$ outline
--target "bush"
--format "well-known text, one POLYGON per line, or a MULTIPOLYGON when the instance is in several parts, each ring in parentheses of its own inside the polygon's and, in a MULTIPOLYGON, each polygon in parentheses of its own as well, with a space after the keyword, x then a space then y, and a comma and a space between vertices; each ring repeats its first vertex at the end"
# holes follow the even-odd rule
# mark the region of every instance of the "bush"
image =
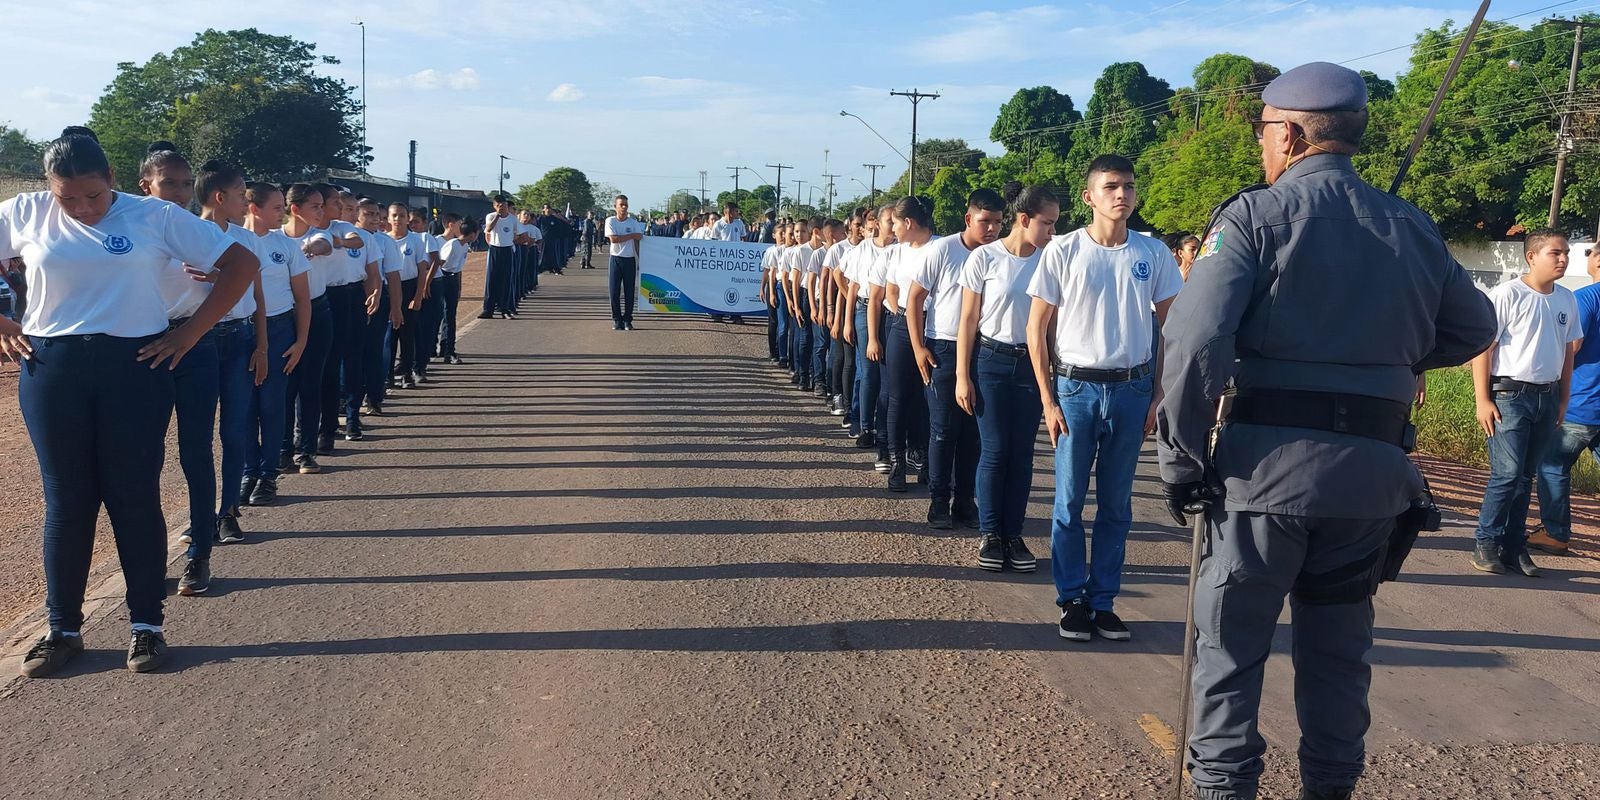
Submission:
MULTIPOLYGON (((1433 456, 1479 468, 1487 468, 1486 441, 1476 419, 1475 404, 1470 366, 1428 372, 1428 395, 1426 405, 1413 416, 1418 430, 1418 449, 1433 456)), ((1580 458, 1573 472, 1572 491, 1590 494, 1600 492, 1600 468, 1593 458, 1580 458)))

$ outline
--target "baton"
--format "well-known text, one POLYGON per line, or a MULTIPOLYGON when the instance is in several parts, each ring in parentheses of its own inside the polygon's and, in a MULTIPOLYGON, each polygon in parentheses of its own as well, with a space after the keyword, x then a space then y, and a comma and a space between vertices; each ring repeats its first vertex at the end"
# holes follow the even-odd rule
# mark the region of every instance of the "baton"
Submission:
POLYGON ((1472 22, 1469 26, 1445 75, 1401 164, 1389 191, 1393 194, 1397 194, 1415 157, 1418 153, 1439 111, 1448 88, 1453 81, 1482 22, 1489 8, 1491 0, 1483 0, 1472 22))

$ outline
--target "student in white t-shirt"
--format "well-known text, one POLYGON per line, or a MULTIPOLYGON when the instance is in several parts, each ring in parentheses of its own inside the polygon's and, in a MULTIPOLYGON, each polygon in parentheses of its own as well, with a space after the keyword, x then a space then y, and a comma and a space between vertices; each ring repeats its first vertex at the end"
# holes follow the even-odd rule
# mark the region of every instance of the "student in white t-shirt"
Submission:
POLYGON ((746 227, 740 216, 741 212, 737 204, 732 200, 725 202, 722 216, 717 219, 710 229, 708 238, 715 240, 737 242, 744 241, 747 235, 746 227))
POLYGON ((789 346, 791 383, 809 392, 812 377, 810 352, 812 348, 811 327, 806 309, 808 304, 803 284, 804 268, 813 250, 811 224, 810 220, 797 220, 792 228, 782 275, 790 326, 789 346))
POLYGON ((1034 450, 1042 409, 1027 349, 1027 326, 1032 300, 1027 293, 1044 247, 1050 243, 1059 215, 1059 201, 1049 189, 1012 183, 1006 187, 1004 198, 1013 216, 1012 228, 1005 238, 975 248, 963 264, 958 279, 963 292, 956 352, 956 403, 975 416, 981 439, 976 480, 979 540, 978 564, 982 569, 1032 571, 1037 563, 1021 535, 1032 485, 1034 450))
POLYGON ((629 203, 627 196, 618 194, 614 200, 614 214, 604 221, 604 232, 609 244, 608 278, 611 309, 615 330, 633 330, 633 314, 637 289, 639 248, 647 227, 645 222, 628 217, 629 203))
POLYGON ((446 363, 458 365, 464 363, 456 350, 457 324, 457 312, 460 296, 462 275, 471 246, 478 238, 479 230, 475 221, 465 220, 458 214, 447 212, 443 215, 445 230, 439 252, 442 261, 438 278, 434 281, 442 306, 441 330, 437 349, 441 359, 446 363))
POLYGON ((899 244, 888 251, 883 271, 885 284, 885 307, 888 323, 884 343, 883 379, 887 386, 887 432, 889 440, 890 469, 887 474, 887 488, 894 492, 907 491, 907 471, 916 471, 926 483, 926 450, 928 443, 928 406, 923 379, 912 343, 907 307, 912 283, 919 271, 929 245, 939 239, 932 231, 932 202, 919 195, 900 199, 895 206, 895 231, 899 244))
POLYGON ((290 377, 288 409, 289 418, 294 424, 285 424, 284 458, 279 465, 287 468, 289 459, 301 475, 321 473, 316 457, 323 408, 322 383, 326 360, 331 352, 333 327, 331 306, 326 294, 329 281, 335 269, 344 267, 337 259, 346 258, 334 250, 331 237, 322 227, 325 217, 324 194, 311 184, 295 183, 284 192, 290 215, 282 227, 283 233, 300 244, 310 264, 308 276, 312 313, 310 334, 298 368, 290 377))
POLYGON ((429 363, 437 354, 438 336, 444 313, 442 300, 433 289, 433 283, 443 262, 441 251, 443 239, 428 232, 428 211, 423 208, 411 209, 410 229, 422 241, 422 250, 426 254, 428 263, 419 272, 416 303, 418 324, 415 333, 415 360, 413 371, 417 383, 428 383, 427 370, 429 363))
POLYGON ((970 412, 957 404, 957 341, 960 325, 963 290, 958 277, 971 252, 996 240, 1004 221, 1005 201, 994 189, 980 188, 969 194, 963 229, 958 235, 946 236, 926 246, 919 267, 913 275, 906 303, 908 332, 920 375, 927 386, 929 429, 928 470, 931 502, 927 517, 930 528, 946 530, 957 525, 977 528, 979 512, 974 494, 979 450, 978 427, 970 412))
POLYGON ((865 241, 865 223, 869 208, 861 206, 852 210, 845 220, 846 239, 833 248, 824 264, 831 279, 829 321, 832 338, 831 362, 836 398, 831 413, 842 418, 841 426, 851 438, 859 438, 856 366, 856 350, 853 337, 848 335, 853 322, 856 300, 849 275, 854 257, 865 241))
POLYGON ((363 390, 359 397, 350 398, 351 406, 346 408, 346 439, 354 441, 364 438, 360 417, 366 415, 381 417, 391 375, 391 339, 404 323, 404 298, 401 274, 405 258, 396 242, 388 232, 387 209, 372 198, 364 197, 358 200, 358 223, 368 235, 378 259, 382 286, 376 312, 369 316, 363 336, 362 363, 363 390), (352 440, 349 420, 353 408, 356 419, 356 436, 352 440))
POLYGON ((167 549, 160 485, 165 437, 174 404, 173 369, 247 291, 258 265, 255 255, 214 226, 169 202, 115 192, 115 178, 104 151, 88 128, 71 128, 46 148, 42 162, 49 189, 0 201, 0 259, 25 259, 30 297, 20 326, 9 320, 0 323, 0 357, 18 361, 20 410, 38 459, 45 506, 43 540, 49 631, 25 654, 20 671, 31 678, 53 674, 82 652, 83 603, 100 508, 107 507, 123 574, 132 633, 126 666, 137 673, 158 669, 169 657, 162 631, 167 549), (175 259, 218 274, 206 297, 184 322, 172 328, 158 282, 175 259))
POLYGON ((417 384, 415 372, 418 354, 416 346, 421 304, 421 277, 431 263, 431 257, 421 236, 411 229, 411 210, 404 203, 392 203, 388 208, 389 236, 402 254, 399 277, 403 299, 402 311, 403 325, 391 335, 390 362, 387 375, 391 376, 389 388, 414 388, 417 384))
POLYGON ((846 332, 846 337, 854 339, 857 357, 856 372, 858 387, 857 447, 878 449, 874 468, 885 474, 890 467, 887 446, 885 388, 881 380, 882 316, 882 284, 873 284, 879 264, 894 243, 892 207, 885 205, 867 220, 867 238, 853 252, 854 263, 850 280, 853 298, 853 317, 846 332))
MULTIPOLYGON (((297 370, 311 335, 313 311, 309 284, 311 267, 300 244, 276 228, 286 214, 285 194, 270 183, 251 183, 246 188, 247 213, 244 226, 257 238, 253 246, 260 262, 260 280, 266 316, 267 376, 254 390, 252 431, 246 445, 243 478, 237 489, 239 505, 269 505, 275 501, 285 430, 293 424, 288 419, 288 392, 292 377, 297 370)), ((235 488, 224 483, 225 491, 235 488)))
POLYGON ((782 367, 788 367, 787 351, 784 345, 787 328, 782 302, 783 298, 775 279, 778 274, 779 266, 782 262, 786 241, 782 236, 776 236, 773 243, 763 252, 761 297, 768 310, 768 333, 769 355, 772 361, 782 367))
POLYGON ((1057 238, 1044 248, 1027 294, 1033 297, 1026 338, 1047 429, 1055 449, 1055 490, 1051 548, 1052 570, 1062 614, 1058 634, 1072 641, 1087 641, 1095 634, 1111 640, 1128 640, 1132 635, 1114 612, 1132 517, 1132 486, 1141 446, 1154 427, 1160 367, 1154 347, 1155 333, 1183 282, 1172 254, 1160 241, 1127 229, 1137 201, 1132 164, 1122 156, 1105 155, 1091 161, 1081 198, 1093 211, 1090 225, 1057 238), (1091 553, 1087 555, 1082 511, 1092 474, 1097 498, 1091 553))
POLYGON ((1523 246, 1529 271, 1516 280, 1503 282, 1489 293, 1500 328, 1495 341, 1472 362, 1478 421, 1486 434, 1490 471, 1477 526, 1471 564, 1477 570, 1495 573, 1514 571, 1533 578, 1541 574, 1526 550, 1526 520, 1533 479, 1565 415, 1577 343, 1584 337, 1574 293, 1556 283, 1567 272, 1570 245, 1565 235, 1553 229, 1540 229, 1527 233, 1523 246))
POLYGON ((331 321, 330 350, 324 364, 321 393, 322 399, 321 427, 317 447, 318 455, 333 455, 340 413, 349 409, 351 396, 361 394, 364 381, 362 356, 366 321, 375 308, 379 257, 366 235, 354 223, 359 211, 352 198, 347 207, 345 196, 350 193, 323 182, 316 187, 324 194, 325 227, 336 249, 327 292, 331 321))

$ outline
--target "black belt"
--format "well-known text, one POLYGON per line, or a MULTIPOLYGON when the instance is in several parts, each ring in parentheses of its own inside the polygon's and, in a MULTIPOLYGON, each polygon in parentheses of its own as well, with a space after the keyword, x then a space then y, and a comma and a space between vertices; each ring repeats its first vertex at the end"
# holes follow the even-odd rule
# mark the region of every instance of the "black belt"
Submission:
POLYGON ((1018 356, 1026 356, 1028 352, 1027 343, 1017 344, 1011 344, 979 334, 979 345, 1003 353, 1018 356))
POLYGON ((1056 375, 1074 380, 1097 383, 1124 383, 1151 375, 1152 370, 1151 361, 1138 366, 1125 369, 1104 369, 1057 365, 1053 368, 1056 375))
MULTIPOLYGON (((242 326, 246 320, 241 319, 237 320, 229 320, 219 321, 207 332, 228 333, 242 326)), ((189 322, 192 317, 181 318, 169 320, 169 330, 174 330, 189 322)))
POLYGON ((268 322, 272 322, 281 319, 289 318, 293 316, 295 310, 291 309, 291 310, 283 312, 279 314, 270 316, 267 319, 268 322))
POLYGON ((441 271, 436 279, 441 278, 455 278, 460 277, 461 273, 457 272, 453 272, 441 271))
POLYGON ((1559 386, 1557 382, 1545 383, 1531 383, 1504 377, 1493 377, 1491 383, 1491 392, 1514 392, 1525 391, 1543 393, 1554 391, 1559 386))
POLYGON ((1225 419, 1245 424, 1312 429, 1363 437, 1395 445, 1409 453, 1415 446, 1416 430, 1409 420, 1410 404, 1369 396, 1328 392, 1274 389, 1250 389, 1233 392, 1225 419))

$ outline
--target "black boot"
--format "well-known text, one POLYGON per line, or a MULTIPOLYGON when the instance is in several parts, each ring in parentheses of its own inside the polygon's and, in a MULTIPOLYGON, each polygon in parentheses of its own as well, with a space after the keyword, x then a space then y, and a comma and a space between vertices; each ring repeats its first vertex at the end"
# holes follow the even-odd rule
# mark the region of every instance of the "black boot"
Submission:
POLYGON ((904 450, 894 450, 890 456, 890 467, 887 480, 887 489, 892 492, 907 492, 906 472, 907 468, 906 457, 904 450))
POLYGON ((952 518, 950 500, 935 498, 931 501, 927 517, 930 528, 936 530, 951 530, 954 526, 952 518))

